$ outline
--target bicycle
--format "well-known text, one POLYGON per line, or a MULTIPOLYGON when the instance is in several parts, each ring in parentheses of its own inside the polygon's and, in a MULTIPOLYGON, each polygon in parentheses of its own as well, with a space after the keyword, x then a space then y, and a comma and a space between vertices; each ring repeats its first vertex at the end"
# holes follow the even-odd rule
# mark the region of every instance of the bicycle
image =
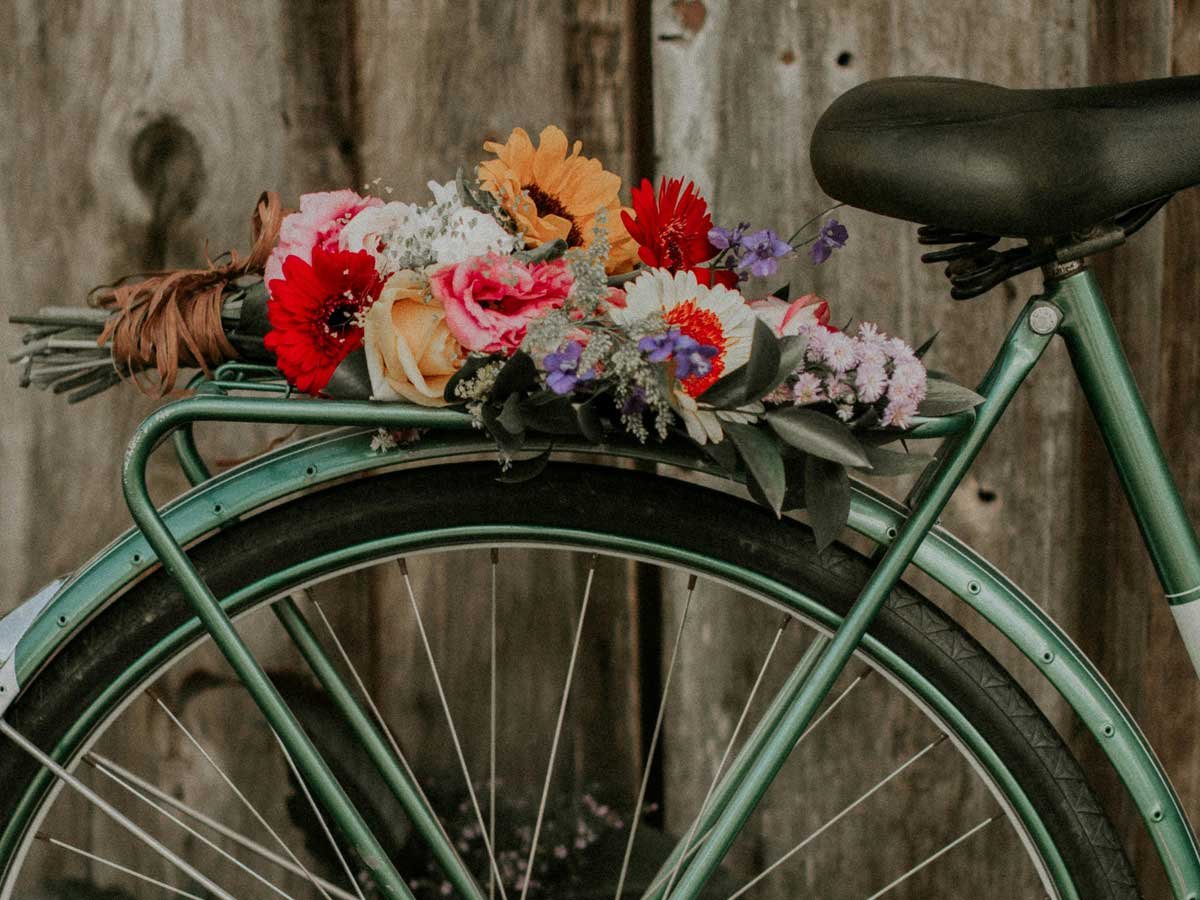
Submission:
MULTIPOLYGON (((1141 731, 1086 657, 1013 581, 937 525, 938 516, 1011 400, 1055 335, 1062 337, 1117 468, 1191 657, 1200 666, 1200 550, 1085 258, 1121 244, 1177 192, 1200 182, 1200 164, 1185 138, 1200 127, 1200 77, 1061 91, 1011 91, 943 78, 874 81, 849 92, 827 111, 813 138, 813 165, 827 194, 852 206, 922 223, 921 242, 952 245, 926 258, 949 263, 953 297, 974 297, 1017 273, 1042 267, 1046 288, 1023 308, 979 388, 979 408, 918 422, 909 437, 944 440, 904 504, 854 484, 848 526, 877 549, 867 558, 841 544, 818 553, 808 527, 729 494, 720 480, 697 483, 661 471, 724 478, 712 459, 686 445, 534 438, 527 450, 627 458, 662 467, 654 472, 557 459, 519 487, 497 480, 495 466, 472 458, 489 447, 461 410, 343 401, 298 402, 272 369, 231 362, 141 423, 125 459, 123 489, 136 526, 63 584, 53 584, 0 622, 0 823, 0 898, 19 896, 21 869, 64 788, 80 793, 213 897, 236 896, 73 774, 82 762, 225 859, 245 896, 521 896, 795 896, 817 888, 822 896, 920 896, 940 863, 971 882, 974 896, 1139 897, 1137 884, 1117 838, 1069 751, 1018 685, 971 637, 901 579, 910 563, 977 611, 1029 658, 1088 726, 1127 788, 1157 847, 1175 898, 1200 898, 1200 849, 1179 800, 1141 731), (160 707, 223 780, 217 759, 161 698, 145 692, 210 636, 278 738, 302 847, 272 832, 283 852, 219 822, 94 749, 126 710, 160 707), (555 821, 551 792, 578 667, 605 637, 587 630, 595 583, 615 579, 666 590, 658 614, 674 636, 632 768, 587 717, 572 742, 576 788, 598 772, 628 770, 617 807, 595 800, 585 835, 555 821), (663 729, 704 728, 667 717, 681 641, 705 591, 742 628, 764 634, 750 689, 714 770, 696 774, 698 805, 642 815, 663 729), (461 785, 446 794, 411 763, 414 734, 389 724, 326 616, 319 597, 362 570, 385 571, 412 625, 409 648, 431 666, 425 703, 444 714, 450 735, 436 746, 461 785), (927 732, 880 781, 811 828, 813 809, 768 792, 790 759, 831 779, 839 761, 810 758, 829 725, 863 696, 908 709, 927 732), (905 810, 870 808, 888 831, 855 866, 824 873, 786 868, 887 785, 937 762, 942 785, 955 786, 954 765, 979 779, 942 812, 953 828, 929 836, 907 829, 905 810), (497 665, 531 664, 563 687, 550 705, 553 739, 524 806, 498 809, 495 748, 499 717, 497 665), (497 610, 538 573, 534 554, 579 562, 576 599, 524 614, 563 626, 563 664, 497 656, 497 610), (443 684, 425 617, 432 611, 430 561, 448 553, 483 633, 461 641, 479 657, 480 684, 443 684), (213 477, 197 451, 192 426, 211 421, 303 424, 335 427, 213 477), (325 692, 272 680, 233 621, 270 608, 325 692), (159 511, 144 480, 149 454, 169 436, 194 489, 159 511), (960 858, 981 832, 1013 854, 998 871, 974 872, 960 858), (770 831, 786 849, 734 845, 754 815, 775 815, 770 831), (266 877, 184 820, 209 827, 291 882, 266 877), (478 735, 457 730, 453 710, 479 686, 478 735), (1092 145, 1118 168, 1079 175, 1075 155, 1092 145), (376 429, 427 429, 418 440, 372 449, 376 429), (323 642, 304 611, 311 606, 328 630, 323 642), (1002 234, 1025 239, 1003 252, 992 249, 1002 234), (512 558, 525 579, 514 583, 501 567, 512 558), (898 863, 892 851, 909 842, 915 855, 898 863)), ((695 679, 731 663, 705 655, 691 659, 695 679)), ((514 697, 518 713, 536 719, 533 701, 514 697)), ((61 852, 81 849, 42 834, 61 852)), ((683 781, 679 764, 662 779, 683 781)))

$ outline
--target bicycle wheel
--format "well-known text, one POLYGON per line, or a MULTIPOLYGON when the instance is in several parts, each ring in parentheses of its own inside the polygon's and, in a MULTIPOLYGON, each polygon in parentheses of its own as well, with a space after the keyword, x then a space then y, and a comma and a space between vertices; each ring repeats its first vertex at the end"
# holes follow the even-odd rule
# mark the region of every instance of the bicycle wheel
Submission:
MULTIPOLYGON (((381 473, 305 495, 227 528, 189 550, 200 571, 274 670, 289 662, 268 608, 290 592, 326 626, 326 646, 373 704, 486 897, 634 897, 674 885, 671 848, 698 846, 717 783, 816 634, 834 628, 870 571, 868 561, 844 546, 817 553, 808 528, 720 490, 638 472, 560 462, 521 486, 497 482, 495 463, 465 462, 381 473)), ((940 897, 1034 897, 1131 898, 1139 895, 1123 850, 1072 756, 1026 695, 985 651, 932 604, 901 585, 707 889, 704 897, 940 897)), ((160 571, 140 582, 102 612, 36 676, 5 718, 39 747, 63 754, 79 777, 233 896, 370 896, 358 864, 313 812, 256 711, 220 663, 170 581, 160 571), (238 782, 245 804, 222 778, 249 757, 253 777, 238 782)), ((3 897, 154 896, 172 890, 212 897, 162 855, 127 837, 7 739, 0 742, 3 897)), ((305 677, 281 675, 276 680, 418 898, 453 893, 337 717, 305 677)))

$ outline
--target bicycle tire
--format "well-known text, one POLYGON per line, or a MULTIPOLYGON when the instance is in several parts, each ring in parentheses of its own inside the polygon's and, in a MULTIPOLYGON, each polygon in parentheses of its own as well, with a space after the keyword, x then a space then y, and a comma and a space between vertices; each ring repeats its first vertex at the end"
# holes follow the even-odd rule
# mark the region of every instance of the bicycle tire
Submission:
MULTIPOLYGON (((320 553, 358 544, 394 533, 396 521, 434 523, 466 529, 500 523, 568 528, 577 533, 612 533, 667 542, 706 558, 729 562, 798 588, 841 616, 871 571, 869 561, 840 544, 818 553, 808 527, 789 519, 777 520, 759 506, 726 493, 679 480, 607 467, 554 462, 535 480, 516 486, 497 481, 495 463, 467 462, 400 470, 341 483, 297 498, 214 534, 188 552, 218 597, 283 567, 320 553), (706 509, 705 515, 681 524, 665 510, 706 509)), ((963 629, 909 586, 900 584, 873 624, 869 634, 910 663, 972 723, 1023 789, 1051 835, 1081 898, 1131 900, 1140 896, 1125 852, 1073 755, 1017 682, 963 629)), ((77 711, 92 706, 111 681, 191 617, 190 608, 162 571, 148 576, 98 615, 32 679, 5 717, 19 731, 43 748, 55 748, 77 727, 77 711)), ((45 800, 31 795, 40 767, 7 740, 0 737, 0 823, 10 822, 20 804, 45 800)), ((14 856, 0 860, 0 886, 7 884, 14 856)), ((83 746, 82 733, 71 746, 83 746)))

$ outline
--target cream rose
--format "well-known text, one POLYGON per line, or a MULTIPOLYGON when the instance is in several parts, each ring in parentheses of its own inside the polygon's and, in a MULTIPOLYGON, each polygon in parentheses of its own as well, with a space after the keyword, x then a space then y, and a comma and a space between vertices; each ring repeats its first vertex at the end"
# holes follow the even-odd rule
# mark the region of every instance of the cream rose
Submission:
POLYGON ((466 353, 447 327, 441 302, 429 292, 427 276, 410 269, 395 273, 388 279, 376 303, 372 305, 365 318, 364 344, 374 400, 404 399, 425 406, 446 406, 443 394, 447 381, 462 365, 466 353))

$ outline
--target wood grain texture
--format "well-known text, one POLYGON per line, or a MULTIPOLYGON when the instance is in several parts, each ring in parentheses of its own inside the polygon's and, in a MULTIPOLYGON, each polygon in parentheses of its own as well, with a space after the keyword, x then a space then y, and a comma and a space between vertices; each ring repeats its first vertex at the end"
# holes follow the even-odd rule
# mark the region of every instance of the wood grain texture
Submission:
MULTIPOLYGON (((945 73, 1021 87, 1050 87, 1200 72, 1200 8, 1194 0, 1019 0, 933 5, 915 0, 847 0, 841 4, 659 0, 351 0, 217 4, 99 0, 54 4, 17 0, 0 8, 0 122, 13 123, 0 138, 0 315, 80 300, 92 285, 129 271, 195 262, 205 239, 216 249, 247 246, 250 205, 261 188, 274 187, 292 204, 303 191, 372 183, 385 199, 422 197, 427 182, 479 161, 482 140, 558 122, 626 180, 658 173, 694 177, 725 224, 745 219, 782 228, 806 219, 825 203, 808 168, 808 138, 822 109, 841 92, 872 77, 945 73)), ((1200 755, 1194 740, 1200 694, 1060 346, 1055 345, 949 508, 945 523, 1015 576, 1090 652, 1147 727, 1191 813, 1200 815, 1200 755)), ((117 489, 122 446, 152 403, 125 389, 69 410, 61 399, 11 389, 0 413, 0 466, 6 474, 0 565, 0 612, 99 548, 129 523, 117 489)), ((1200 471, 1192 450, 1199 357, 1193 336, 1200 267, 1195 250, 1200 204, 1193 192, 1175 200, 1165 216, 1097 266, 1134 367, 1192 511, 1200 515, 1200 471)), ((793 284, 829 297, 838 317, 867 319, 914 341, 942 330, 931 362, 967 381, 977 377, 1037 279, 1025 277, 966 304, 948 303, 941 273, 920 264, 912 226, 843 209, 852 237, 849 249, 820 270, 791 266, 793 284)), ((599 768, 625 801, 635 786, 646 736, 646 688, 660 676, 648 647, 669 645, 678 604, 656 623, 631 587, 630 572, 602 567, 597 584, 609 613, 589 623, 579 688, 596 695, 591 707, 571 708, 562 786, 579 786, 599 768), (584 752, 603 743, 606 752, 585 766, 584 752)), ((772 629, 748 629, 716 588, 698 603, 692 628, 702 637, 681 659, 679 702, 668 721, 662 796, 669 825, 685 821, 702 773, 715 764, 772 629)), ((423 772, 456 774, 425 664, 394 573, 359 577, 321 598, 388 713, 405 727, 423 772)), ((564 658, 569 620, 544 612, 580 600, 578 574, 561 565, 532 570, 514 553, 505 574, 502 682, 530 711, 501 723, 508 779, 533 784, 542 770, 558 689, 540 661, 564 658)), ((879 716, 882 739, 862 747, 849 724, 833 725, 785 773, 781 794, 761 809, 734 861, 745 865, 776 853, 869 777, 923 738, 884 691, 861 700, 879 716), (798 813, 792 799, 841 781, 798 813)), ((477 674, 450 651, 486 610, 487 586, 432 561, 413 568, 420 595, 452 598, 427 610, 431 638, 455 709, 478 700, 477 674)), ((1147 841, 1091 739, 977 618, 950 607, 1023 678, 1094 771, 1155 897, 1163 885, 1147 841)), ((214 784, 188 773, 188 750, 140 707, 105 748, 149 769, 159 764, 164 784, 190 798, 215 796, 214 784)), ((240 713, 221 660, 210 649, 160 687, 203 732, 240 713)), ((952 796, 982 805, 977 785, 919 774, 874 821, 880 835, 952 796)), ((81 842, 114 846, 150 871, 163 868, 78 804, 65 807, 81 842)), ((284 429, 207 429, 200 436, 209 456, 242 456, 284 429)), ((854 870, 850 888, 867 888, 905 856, 921 852, 921 835, 906 835, 854 870)), ((239 776, 278 780, 279 760, 247 730, 248 753, 233 762, 239 776)), ((295 672, 299 664, 267 623, 250 627, 272 666, 295 672)), ((130 885, 81 863, 44 858, 45 878, 96 873, 101 884, 130 885)), ((784 897, 815 888, 818 870, 800 867, 771 888, 784 897)), ((927 896, 966 877, 966 860, 916 882, 927 896)), ((183 486, 168 459, 152 469, 153 489, 164 498, 183 486)), ((850 868, 853 846, 833 844, 826 861, 850 868)), ((235 805, 221 805, 221 814, 250 827, 235 805)), ((474 740, 466 749, 475 772, 484 758, 474 740)))
MULTIPOLYGON (((290 195, 352 179, 338 143, 345 131, 344 74, 320 64, 322 55, 343 59, 336 30, 311 28, 329 4, 281 4, 268 0, 227 6, 220 16, 196 3, 130 3, 6 4, 4 121, 21 124, 1 145, 4 156, 2 233, 5 288, 0 304, 4 316, 45 305, 81 303, 90 288, 130 272, 197 263, 207 238, 212 248, 247 247, 253 199, 268 186, 290 195), (296 15, 310 27, 296 29, 296 15)), ((6 491, 1 609, 7 609, 39 584, 72 568, 129 525, 118 487, 122 450, 134 426, 155 404, 124 388, 77 407, 45 395, 15 390, 4 405, 0 461, 19 490, 6 491)), ((106 738, 106 748, 150 774, 151 762, 181 753, 179 736, 151 729, 148 716, 134 716, 106 738)), ((143 871, 165 875, 164 863, 93 813, 72 817, 90 846, 103 847, 143 871)), ((286 429, 207 428, 200 431, 201 447, 210 458, 246 455, 286 429)), ((185 484, 171 461, 160 454, 151 467, 151 488, 161 498, 178 492, 185 484)), ((160 775, 166 788, 207 794, 208 788, 179 781, 184 768, 169 767, 160 775)), ((135 882, 92 866, 97 883, 136 891, 135 882)), ((240 781, 249 780, 258 767, 257 755, 248 755, 232 768, 240 781)), ((184 669, 164 689, 168 697, 189 671, 184 669)), ((215 663, 211 655, 193 663, 200 669, 215 663)), ((60 857, 45 877, 58 878, 60 857)), ((249 823, 244 812, 233 824, 249 823)))

